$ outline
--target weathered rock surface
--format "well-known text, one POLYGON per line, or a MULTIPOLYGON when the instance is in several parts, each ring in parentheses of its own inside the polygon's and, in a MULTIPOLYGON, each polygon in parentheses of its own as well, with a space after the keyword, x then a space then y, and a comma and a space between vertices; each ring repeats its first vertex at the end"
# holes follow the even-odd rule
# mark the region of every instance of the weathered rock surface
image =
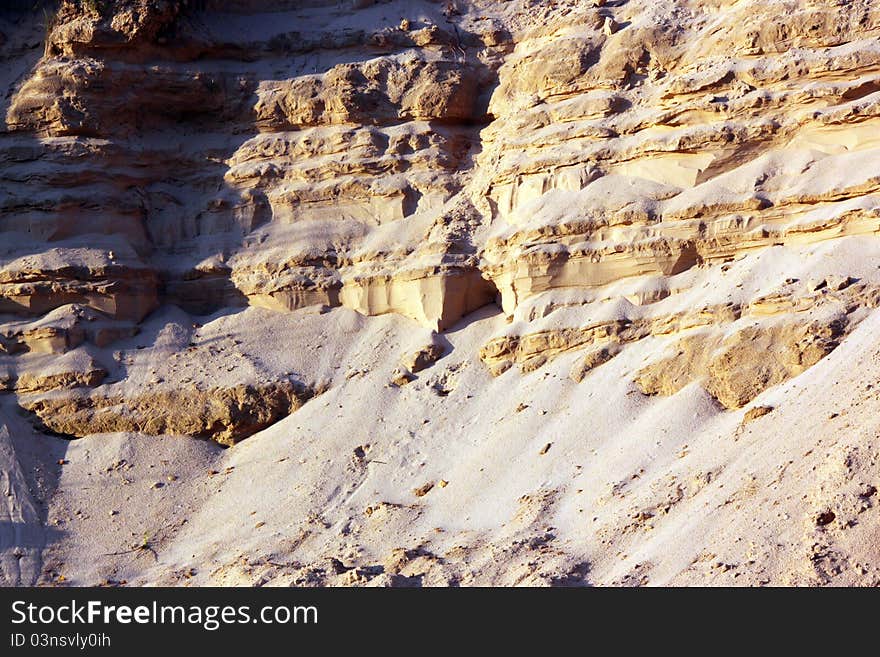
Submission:
POLYGON ((52 432, 73 437, 102 433, 130 432, 154 435, 179 435, 210 439, 225 445, 230 445, 267 427, 290 414, 315 395, 314 391, 292 381, 263 385, 243 385, 232 388, 211 388, 206 390, 183 387, 172 390, 147 392, 138 397, 95 394, 81 394, 60 397, 22 398, 22 406, 37 415, 46 429, 52 432))
MULTIPOLYGON (((518 0, 339 2, 328 0, 122 0, 100 3, 61 0, 46 25, 34 12, 0 9, 0 363, 0 397, 42 430, 73 437, 119 432, 200 437, 231 445, 293 415, 290 436, 308 435, 307 407, 324 404, 311 426, 336 437, 334 423, 378 404, 387 415, 346 429, 376 434, 352 446, 358 465, 344 477, 366 477, 367 446, 388 433, 415 436, 410 419, 452 438, 502 422, 476 412, 485 390, 573 390, 592 417, 546 402, 547 418, 526 428, 524 451, 565 468, 564 438, 598 424, 622 436, 631 425, 602 424, 599 397, 650 424, 665 405, 695 417, 736 418, 736 441, 760 425, 788 422, 785 409, 740 419, 828 364, 880 304, 880 44, 880 8, 868 0, 826 0, 601 2, 518 0), (463 406, 433 406, 461 396, 463 406)), ((492 540, 507 547, 458 555, 488 568, 505 553, 520 573, 492 575, 500 583, 585 583, 591 567, 537 533, 549 513, 574 514, 575 503, 543 484, 522 497, 523 517, 492 540), (528 569, 537 553, 550 568, 538 575, 528 569)), ((635 554, 627 542, 706 494, 723 471, 706 459, 703 470, 686 473, 663 461, 672 483, 610 484, 611 493, 593 496, 593 508, 618 505, 625 522, 597 522, 593 549, 635 554)), ((374 556, 384 571, 345 566, 344 559, 289 575, 298 583, 413 583, 426 572, 446 583, 486 579, 445 570, 438 552, 411 547, 374 556)), ((871 478, 876 460, 849 444, 847 461, 808 493, 811 515, 859 513, 847 476, 871 478)), ((690 555, 694 561, 665 566, 664 582, 715 577, 713 557, 690 555)), ((829 547, 813 555, 813 570, 790 570, 787 582, 831 582, 837 575, 829 547)), ((645 583, 650 567, 644 564, 608 565, 599 580, 614 584, 645 583)), ((421 517, 411 506, 383 501, 362 529, 386 513, 403 529, 421 517)), ((848 545, 831 521, 798 536, 807 545, 848 545)), ((521 419, 538 408, 493 392, 486 415, 510 401, 521 419)), ((421 505, 456 488, 452 480, 419 497, 421 505)), ((745 505, 753 496, 745 483, 724 505, 745 505)), ((683 419, 669 434, 703 430, 683 419)), ((402 494, 426 485, 396 480, 402 494)), ((403 437, 396 448, 419 460, 403 437)), ((355 535, 362 520, 339 522, 355 535)), ((601 436, 587 460, 602 452, 601 436)))

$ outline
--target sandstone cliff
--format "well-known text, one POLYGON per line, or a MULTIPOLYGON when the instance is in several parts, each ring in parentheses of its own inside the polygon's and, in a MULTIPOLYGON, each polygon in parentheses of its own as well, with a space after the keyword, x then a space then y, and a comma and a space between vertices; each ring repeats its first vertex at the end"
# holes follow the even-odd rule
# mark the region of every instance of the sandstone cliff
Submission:
MULTIPOLYGON (((678 582, 873 583, 880 577, 880 562, 865 551, 865 537, 876 531, 877 440, 868 436, 869 331, 880 303, 880 173, 880 9, 867 0, 449 1, 63 0, 41 12, 27 6, 0 14, 0 386, 3 409, 35 435, 74 438, 73 454, 98 440, 96 461, 73 466, 80 479, 151 440, 194 471, 156 489, 204 519, 241 513, 201 489, 202 463, 263 464, 250 474, 309 520, 272 511, 287 555, 243 570, 216 545, 228 539, 262 551, 270 541, 228 529, 199 536, 163 526, 163 567, 134 569, 126 577, 174 583, 184 544, 213 563, 202 582, 287 580, 303 583, 616 583, 678 582), (866 435, 840 445, 830 406, 860 408, 848 425, 866 435), (169 446, 169 435, 207 438, 236 448, 222 454, 209 445, 169 446), (779 503, 807 528, 771 527, 779 503), (713 538, 712 508, 741 532, 713 538), (812 468, 826 472, 822 481, 781 480, 812 468), (843 352, 861 364, 848 369, 829 359, 843 352), (750 513, 762 518, 762 530, 742 524, 750 513)), ((56 509, 90 503, 60 474, 56 509)), ((105 560, 81 579, 118 576, 119 566, 105 560)), ((73 528, 59 555, 85 549, 73 528)), ((243 480, 228 487, 259 507, 243 480)))

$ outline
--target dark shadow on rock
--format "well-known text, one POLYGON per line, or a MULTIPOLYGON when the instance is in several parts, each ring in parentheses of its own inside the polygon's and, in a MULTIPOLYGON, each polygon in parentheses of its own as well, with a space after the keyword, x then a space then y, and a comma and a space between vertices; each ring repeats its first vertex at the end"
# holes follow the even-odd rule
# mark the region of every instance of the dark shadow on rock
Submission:
POLYGON ((407 576, 399 574, 394 574, 390 576, 390 585, 394 588, 423 588, 423 575, 419 574, 414 576, 407 576))
POLYGON ((495 317, 502 313, 502 311, 498 303, 493 302, 485 305, 466 315, 444 332, 447 335, 453 335, 467 328, 473 323, 495 317))
MULTIPOLYGON (((32 71, 43 53, 43 38, 46 28, 44 24, 54 3, 48 1, 40 2, 33 0, 4 0, 0 5, 0 89, 3 93, 0 97, 0 119, 5 119, 15 90, 24 77, 32 71)), ((0 135, 5 131, 5 122, 0 121, 0 135)))
POLYGON ((589 579, 589 575, 591 570, 591 566, 589 562, 583 561, 575 565, 565 574, 551 579, 549 584, 553 587, 591 587, 592 585, 589 579))

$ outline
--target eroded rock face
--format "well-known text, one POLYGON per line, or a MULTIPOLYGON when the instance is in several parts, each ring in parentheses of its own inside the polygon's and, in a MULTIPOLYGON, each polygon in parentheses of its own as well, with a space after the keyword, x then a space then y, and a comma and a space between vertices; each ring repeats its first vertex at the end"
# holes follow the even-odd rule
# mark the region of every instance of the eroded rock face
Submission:
MULTIPOLYGON (((141 297, 124 288, 125 271, 107 273, 96 266, 87 277, 125 292, 136 308, 119 310, 89 290, 39 287, 9 290, 8 301, 39 313, 66 302, 82 303, 125 316, 150 312, 158 299, 183 303, 198 311, 225 306, 236 300, 287 310, 313 305, 347 305, 367 314, 399 312, 425 324, 444 328, 494 296, 494 286, 481 275, 470 231, 461 236, 451 203, 467 182, 497 67, 475 32, 461 31, 428 2, 420 19, 388 26, 379 7, 364 6, 363 18, 318 2, 281 15, 272 27, 265 20, 279 3, 232 8, 239 20, 250 9, 262 28, 246 35, 230 33, 219 7, 197 10, 184 2, 119 2, 105 7, 63 1, 50 28, 44 55, 31 71, 23 70, 6 113, 7 151, 17 166, 5 182, 9 233, 38 233, 48 240, 81 244, 84 234, 104 235, 108 250, 131 252, 129 266, 152 268, 164 285, 148 284, 141 297), (203 279, 204 260, 220 263, 202 300, 185 282, 203 279), (35 196, 24 172, 43 168, 52 181, 35 196), (353 51, 355 60, 332 65, 336 51, 353 51), (310 27, 301 33, 283 29, 296 22, 310 27)), ((508 43, 496 43, 491 49, 502 52, 508 43)), ((78 281, 77 271, 60 275, 78 281)))
MULTIPOLYGON (((343 306, 369 316, 394 313, 441 332, 484 305, 498 303, 511 324, 486 342, 478 356, 496 376, 516 365, 527 375, 563 353, 584 350, 570 376, 580 382, 635 341, 664 340, 684 354, 644 364, 632 377, 647 394, 671 394, 698 380, 726 407, 737 407, 823 358, 876 305, 877 271, 855 264, 873 257, 879 224, 880 49, 872 35, 880 25, 880 11, 868 0, 846 3, 783 0, 738 3, 667 0, 649 3, 515 2, 398 3, 125 1, 92 5, 64 0, 44 36, 33 15, 4 19, 0 47, 8 96, 0 142, 0 349, 13 379, 28 381, 15 355, 62 352, 124 339, 161 304, 174 304, 193 314, 232 312, 249 305, 282 312, 343 306), (95 313, 100 329, 46 319, 72 305, 95 313), (795 264, 804 262, 826 283, 818 289, 795 264)), ((76 421, 53 430, 78 435, 114 425, 232 439, 246 434, 231 425, 263 426, 265 419, 229 412, 219 431, 195 421, 94 423, 82 414, 118 403, 98 388, 94 397, 56 404, 76 421)), ((100 383, 79 373, 58 386, 100 383)))
POLYGON ((33 399, 23 398, 22 406, 37 415, 47 430, 72 437, 101 433, 134 432, 152 435, 178 435, 210 439, 225 445, 230 445, 271 425, 290 414, 315 395, 315 391, 293 381, 262 385, 243 385, 232 388, 213 388, 205 390, 194 387, 145 393, 141 396, 107 396, 95 393, 33 399))
POLYGON ((704 334, 691 335, 675 345, 675 356, 655 362, 637 373, 636 383, 644 393, 671 395, 695 380, 705 379, 707 391, 726 408, 736 409, 744 406, 766 389, 801 373, 833 351, 846 329, 846 318, 837 316, 828 321, 797 323, 781 322, 762 326, 752 325, 719 340, 704 334))

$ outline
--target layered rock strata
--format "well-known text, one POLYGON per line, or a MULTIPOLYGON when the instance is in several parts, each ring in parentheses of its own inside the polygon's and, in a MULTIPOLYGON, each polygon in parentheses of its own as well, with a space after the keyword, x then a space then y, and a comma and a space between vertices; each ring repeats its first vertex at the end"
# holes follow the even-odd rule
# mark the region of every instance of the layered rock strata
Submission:
MULTIPOLYGON (((876 273, 854 262, 871 254, 880 219, 877 131, 880 119, 880 11, 869 2, 705 2, 673 0, 652 3, 430 2, 202 2, 130 0, 99 4, 63 0, 43 20, 29 12, 6 12, 2 23, 5 100, 0 149, 0 342, 6 370, 32 394, 38 386, 13 354, 66 352, 128 338, 154 309, 169 304, 199 316, 251 305, 280 312, 346 307, 365 315, 397 314, 437 331, 447 331, 476 309, 496 302, 513 323, 478 354, 496 376, 516 364, 532 372, 561 352, 590 348, 572 376, 579 381, 634 341, 674 335, 679 355, 648 364, 632 376, 646 394, 670 394, 698 380, 726 407, 740 406, 768 387, 797 375, 826 355, 875 306, 876 273), (750 280, 764 276, 762 253, 781 259, 817 258, 828 252, 825 288, 777 270, 765 282, 711 297, 698 291, 733 265, 750 280), (70 317, 94 312, 88 323, 70 317)), ((72 373, 45 382, 46 390, 82 384, 99 388, 89 405, 115 399, 96 376, 72 373)), ((211 430, 185 422, 148 429, 238 438, 249 431, 211 430)), ((81 399, 57 406, 82 418, 81 399)), ((86 421, 78 431, 54 430, 77 435, 99 429, 86 421)), ((94 372, 114 369, 96 360, 94 372)))

